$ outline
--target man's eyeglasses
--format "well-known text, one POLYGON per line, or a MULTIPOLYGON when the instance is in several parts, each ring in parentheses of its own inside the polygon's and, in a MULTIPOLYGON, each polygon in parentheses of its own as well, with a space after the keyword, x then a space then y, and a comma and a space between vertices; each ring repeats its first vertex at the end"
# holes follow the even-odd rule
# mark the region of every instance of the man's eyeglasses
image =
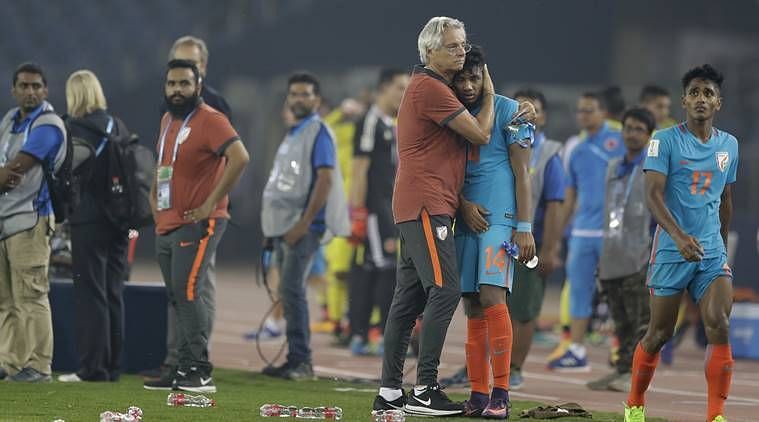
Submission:
POLYGON ((623 128, 623 132, 628 133, 634 133, 647 134, 649 133, 647 129, 647 128, 624 125, 623 128))
POLYGON ((444 46, 444 47, 448 52, 449 54, 454 55, 461 49, 462 50, 466 53, 470 52, 472 48, 472 46, 470 43, 466 42, 467 43, 459 44, 452 44, 444 46))

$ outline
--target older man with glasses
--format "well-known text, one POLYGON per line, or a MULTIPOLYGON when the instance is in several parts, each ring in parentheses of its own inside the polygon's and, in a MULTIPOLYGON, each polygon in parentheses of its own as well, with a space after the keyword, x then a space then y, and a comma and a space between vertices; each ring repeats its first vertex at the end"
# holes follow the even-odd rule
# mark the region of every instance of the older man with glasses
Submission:
POLYGON ((399 159, 393 198, 393 215, 400 234, 401 245, 397 268, 396 287, 386 327, 381 387, 373 405, 374 410, 401 409, 415 415, 442 416, 461 414, 463 404, 453 402, 441 391, 437 381, 439 360, 449 324, 460 298, 460 284, 451 224, 459 204, 459 193, 463 183, 466 155, 465 144, 459 141, 460 135, 475 145, 488 144, 493 123, 494 105, 494 87, 486 68, 483 73, 484 81, 482 106, 477 118, 469 113, 450 87, 453 77, 463 66, 466 54, 471 48, 462 22, 448 17, 434 17, 423 28, 418 38, 418 48, 422 64, 415 67, 398 112, 397 136, 399 159), (416 386, 407 398, 401 388, 404 362, 412 328, 416 318, 423 313, 416 386))

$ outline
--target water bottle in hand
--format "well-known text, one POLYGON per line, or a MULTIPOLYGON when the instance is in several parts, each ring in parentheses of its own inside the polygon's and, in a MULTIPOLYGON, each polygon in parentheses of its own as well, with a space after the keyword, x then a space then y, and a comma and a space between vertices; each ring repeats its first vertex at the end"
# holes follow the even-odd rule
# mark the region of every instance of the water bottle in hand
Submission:
MULTIPOLYGON (((516 260, 519 260, 519 251, 518 246, 514 242, 508 241, 504 241, 502 245, 503 248, 509 256, 516 260)), ((529 269, 533 269, 537 267, 539 260, 536 254, 532 259, 524 265, 529 269)))

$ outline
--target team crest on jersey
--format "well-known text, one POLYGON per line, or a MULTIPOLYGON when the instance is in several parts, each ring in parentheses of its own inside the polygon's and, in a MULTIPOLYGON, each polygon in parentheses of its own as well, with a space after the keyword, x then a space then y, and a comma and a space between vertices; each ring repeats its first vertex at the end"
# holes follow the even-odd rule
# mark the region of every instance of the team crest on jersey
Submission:
POLYGON ((648 149, 647 156, 652 157, 658 157, 659 153, 659 147, 660 141, 657 139, 651 139, 649 143, 648 149))
POLYGON ((448 234, 448 230, 446 226, 438 226, 440 227, 436 227, 437 236, 442 242, 446 239, 448 234))
POLYGON ((615 149, 616 149, 619 144, 619 141, 615 138, 608 138, 604 141, 604 145, 607 151, 611 151, 615 149))
POLYGON ((716 158, 719 169, 723 172, 726 170, 729 164, 729 153, 727 152, 716 152, 716 158))

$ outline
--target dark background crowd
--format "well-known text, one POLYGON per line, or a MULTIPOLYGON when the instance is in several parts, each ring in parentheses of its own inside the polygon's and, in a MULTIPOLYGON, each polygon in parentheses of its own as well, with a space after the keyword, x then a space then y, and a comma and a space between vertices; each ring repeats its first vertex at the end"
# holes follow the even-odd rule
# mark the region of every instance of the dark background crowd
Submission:
MULTIPOLYGON (((488 48, 490 68, 498 91, 507 93, 527 84, 540 87, 551 100, 551 119, 546 131, 552 139, 563 140, 577 132, 572 112, 578 93, 610 84, 619 84, 629 103, 634 103, 641 85, 653 82, 679 94, 678 77, 691 63, 711 62, 730 77, 724 91, 725 102, 717 124, 735 134, 741 142, 742 163, 736 187, 734 228, 745 239, 757 237, 750 217, 759 213, 759 169, 751 164, 759 157, 757 115, 759 104, 759 54, 755 48, 759 30, 755 24, 759 3, 751 0, 738 0, 722 6, 706 0, 611 2, 597 0, 473 3, 440 0, 431 11, 428 4, 388 1, 378 3, 302 0, 233 0, 218 4, 201 1, 148 1, 91 3, 83 0, 61 3, 32 0, 4 8, 10 16, 2 29, 0 74, 10 75, 17 64, 32 59, 43 65, 49 78, 51 104, 64 110, 64 80, 76 69, 89 68, 99 76, 113 112, 124 119, 145 145, 153 146, 158 136, 157 115, 162 104, 161 85, 167 52, 176 38, 189 32, 205 39, 211 52, 208 81, 226 97, 234 111, 233 122, 251 153, 251 164, 232 196, 235 230, 229 232, 221 247, 221 260, 249 261, 257 255, 260 194, 284 125, 280 117, 286 76, 295 69, 308 68, 321 77, 325 99, 334 107, 347 97, 358 97, 374 84, 378 69, 383 66, 409 67, 418 61, 415 40, 421 25, 432 14, 457 16, 467 24, 470 39, 488 48)), ((748 283, 755 261, 756 248, 741 248, 736 255, 736 283, 748 283)), ((154 254, 150 233, 144 233, 137 247, 137 256, 149 259, 154 254)), ((683 117, 676 94, 672 108, 675 119, 683 117)), ((0 104, 4 110, 13 106, 11 96, 2 96, 0 104)))

